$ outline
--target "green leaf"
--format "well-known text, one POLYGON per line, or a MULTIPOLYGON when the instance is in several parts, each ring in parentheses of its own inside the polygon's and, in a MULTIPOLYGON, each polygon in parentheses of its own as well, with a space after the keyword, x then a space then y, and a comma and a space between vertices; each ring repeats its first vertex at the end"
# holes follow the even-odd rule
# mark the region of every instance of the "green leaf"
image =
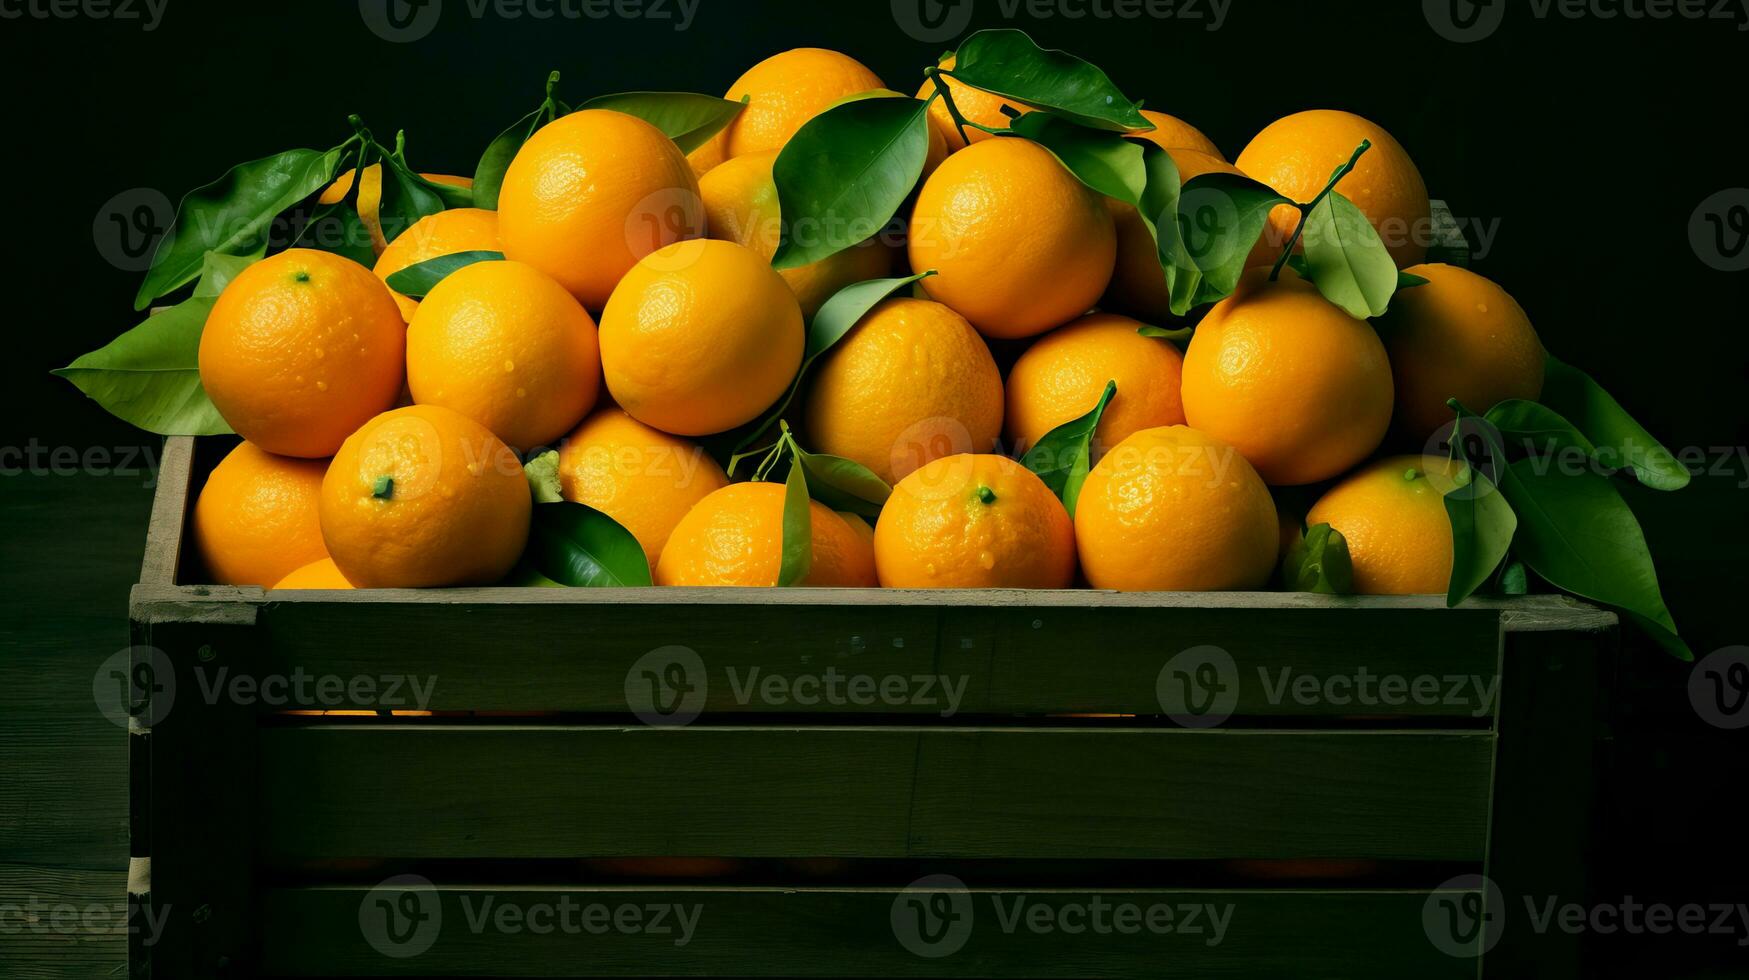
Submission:
POLYGON ((1484 418, 1499 431, 1508 446, 1515 446, 1532 455, 1549 455, 1575 450, 1589 456, 1595 454, 1596 448, 1583 433, 1555 411, 1536 402, 1513 399, 1498 403, 1485 414, 1484 418))
POLYGON ((580 503, 563 501, 534 505, 526 557, 534 571, 567 587, 639 587, 653 584, 643 548, 631 533, 607 515, 580 503))
POLYGON ((1397 275, 1397 284, 1396 289, 1399 293, 1404 290, 1428 284, 1430 280, 1407 272, 1399 271, 1397 275))
POLYGON ((1187 249, 1180 217, 1181 177, 1175 162, 1168 152, 1154 144, 1144 141, 1131 141, 1140 143, 1143 151, 1144 187, 1136 206, 1139 215, 1155 239, 1157 256, 1168 292, 1170 312, 1183 316, 1194 306, 1205 287, 1204 276, 1187 249))
POLYGON ((1105 410, 1118 390, 1115 380, 1108 382, 1095 406, 1086 414, 1054 428, 1029 449, 1021 461, 1024 466, 1042 479, 1064 504, 1070 516, 1074 516, 1079 494, 1091 466, 1092 440, 1105 410))
POLYGON ((1140 204, 1148 177, 1143 158, 1143 147, 1117 133, 1089 129, 1049 112, 1028 113, 1012 122, 1011 128, 1015 133, 1045 147, 1080 181, 1095 192, 1135 206, 1140 204))
POLYGON ((1283 581, 1286 591, 1344 595, 1353 593, 1353 572, 1351 556, 1344 536, 1327 524, 1320 524, 1310 528, 1290 549, 1283 562, 1283 581))
POLYGON ((474 207, 497 211, 499 195, 504 175, 521 146, 541 128, 565 112, 562 104, 554 99, 553 92, 560 76, 557 70, 549 73, 546 85, 546 95, 540 106, 508 127, 490 142, 476 166, 473 178, 474 207))
POLYGON ((1499 587, 1501 594, 1511 596, 1524 595, 1528 593, 1529 584, 1527 571, 1523 563, 1515 560, 1509 563, 1505 568, 1500 578, 1499 587))
POLYGON ((796 446, 794 455, 805 471, 807 487, 814 499, 835 511, 849 511, 872 521, 876 519, 892 491, 890 486, 866 466, 839 456, 806 452, 796 446))
POLYGON ((252 255, 264 247, 274 218, 331 183, 347 143, 327 151, 295 149, 234 166, 218 180, 189 192, 180 203, 175 220, 155 250, 149 270, 135 298, 135 309, 139 311, 198 276, 208 251, 231 255, 252 255))
POLYGON ((974 32, 958 49, 955 68, 947 74, 970 86, 1014 100, 1031 108, 1052 110, 1088 127, 1116 131, 1145 131, 1155 128, 1141 113, 1139 105, 1126 98, 1100 68, 1060 50, 1040 48, 1025 32, 1013 29, 996 29, 974 32))
POLYGON ((218 435, 232 431, 208 398, 199 380, 198 353, 202 328, 215 300, 209 297, 191 298, 151 317, 98 350, 83 355, 64 368, 51 372, 69 381, 112 414, 140 428, 162 435, 218 435))
POLYGON ((1695 655, 1687 643, 1676 633, 1645 617, 1631 611, 1624 610, 1624 615, 1636 626, 1649 636, 1664 650, 1681 661, 1692 663, 1695 659, 1695 655))
POLYGON ((792 463, 786 483, 782 525, 782 556, 779 576, 776 585, 781 587, 800 586, 811 570, 812 552, 810 496, 803 466, 792 463))
POLYGON ((807 327, 803 359, 796 376, 783 397, 759 420, 751 425, 732 445, 732 452, 739 453, 756 443, 778 422, 798 395, 810 365, 841 339, 866 315, 895 292, 934 274, 934 270, 928 270, 908 277, 869 280, 845 286, 824 302, 807 327))
POLYGON ((1151 325, 1143 325, 1137 329, 1137 333, 1142 336, 1172 341, 1188 341, 1194 333, 1194 327, 1167 328, 1151 325))
POLYGON ((393 290, 413 299, 422 299, 441 281, 456 270, 480 262, 505 260, 502 252, 486 250, 472 250, 439 256, 411 265, 396 272, 387 277, 387 285, 393 290))
POLYGON ((1264 184, 1241 175, 1216 172, 1199 175, 1184 183, 1178 203, 1179 232, 1187 256, 1201 272, 1204 280, 1193 305, 1223 298, 1233 291, 1243 273, 1247 259, 1262 234, 1273 207, 1292 202, 1264 184))
POLYGON ((384 241, 391 242, 424 217, 441 212, 450 206, 450 196, 443 191, 444 186, 428 181, 415 172, 395 153, 383 153, 382 158, 382 185, 379 217, 384 241))
POLYGON ((1507 465, 1503 488, 1520 521, 1513 551, 1527 566, 1556 587, 1588 599, 1615 606, 1642 617, 1672 635, 1678 631, 1661 595, 1653 563, 1637 520, 1609 478, 1592 472, 1557 472, 1541 466, 1537 460, 1521 460, 1507 465))
POLYGON ((1453 439, 1455 456, 1463 465, 1456 478, 1454 487, 1444 494, 1443 501, 1453 533, 1453 563, 1446 596, 1448 606, 1456 606, 1487 582, 1504 559, 1512 543, 1518 524, 1517 516, 1505 497, 1482 472, 1464 460, 1460 440, 1453 439))
POLYGON ((536 570, 525 555, 499 585, 506 587, 516 587, 565 588, 566 586, 547 577, 536 570))
POLYGON ((209 251, 204 259, 202 270, 192 294, 193 298, 216 298, 236 275, 262 257, 261 252, 245 255, 227 255, 209 251))
POLYGON ((1588 375, 1550 355, 1547 359, 1545 383, 1540 401, 1572 423, 1595 445, 1597 457, 1609 467, 1631 469, 1642 484, 1657 490, 1675 490, 1687 486, 1691 477, 1689 470, 1630 416, 1612 396, 1588 375))
POLYGON ((534 503, 539 504, 557 503, 563 500, 559 470, 560 462, 559 452, 549 449, 525 463, 524 472, 529 485, 534 503))
POLYGON ((1357 319, 1366 319, 1386 312, 1399 280, 1397 267, 1372 225, 1356 206, 1340 194, 1332 192, 1326 195, 1307 215, 1303 236, 1307 264, 1311 279, 1325 298, 1357 319))
POLYGON ((635 116, 653 124, 673 140, 684 153, 690 153, 713 137, 731 122, 745 107, 745 100, 737 102, 700 94, 680 92, 654 92, 640 91, 598 96, 581 103, 576 109, 607 109, 635 116))
POLYGON ((880 231, 893 217, 918 182, 928 154, 927 103, 909 98, 875 98, 844 103, 809 120, 781 151, 773 167, 782 220, 782 239, 771 264, 780 269, 800 267, 859 244, 880 231))

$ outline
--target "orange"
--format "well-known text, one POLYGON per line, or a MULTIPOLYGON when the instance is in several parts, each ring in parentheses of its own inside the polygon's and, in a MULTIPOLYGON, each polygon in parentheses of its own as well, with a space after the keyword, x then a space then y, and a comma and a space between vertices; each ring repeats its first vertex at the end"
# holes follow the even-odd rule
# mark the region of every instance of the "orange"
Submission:
POLYGON ((1108 382, 1116 380, 1118 390, 1104 412, 1094 438, 1095 459, 1136 431, 1185 422, 1181 393, 1183 356, 1171 342, 1139 335, 1140 322, 1114 314, 1092 314, 1043 336, 1017 360, 1007 380, 1006 430, 1011 447, 1020 452, 1030 448, 1054 428, 1086 414, 1096 405, 1108 382))
POLYGON ((672 244, 644 258, 627 274, 603 313, 600 332, 601 358, 607 384, 615 400, 631 417, 668 433, 695 436, 721 432, 752 420, 776 401, 793 380, 801 360, 804 341, 802 315, 791 289, 757 252, 735 243, 704 240, 672 244))
MULTIPOLYGON (((721 164, 698 182, 711 238, 746 245, 769 263, 779 247, 782 227, 778 197, 771 170, 778 151, 745 154, 721 164)), ((802 267, 777 270, 796 296, 804 317, 811 319, 825 301, 848 284, 889 276, 893 262, 893 249, 874 238, 802 267)))
POLYGON ((1188 150, 1208 155, 1224 163, 1225 157, 1214 143, 1197 128, 1182 120, 1168 114, 1143 108, 1140 113, 1155 125, 1153 130, 1132 134, 1138 137, 1148 140, 1166 150, 1188 150))
POLYGON ((1077 502, 1075 529, 1082 571, 1093 588, 1133 591, 1207 591, 1256 589, 1267 583, 1277 564, 1279 532, 1274 502, 1261 478, 1241 454, 1227 444, 1187 426, 1169 426, 1138 431, 1112 449, 1089 473, 1077 502))
POLYGON ((353 585, 346 579, 332 559, 325 557, 321 559, 299 568, 288 574, 271 587, 276 590, 353 589, 353 585))
POLYGON ((1035 335, 1083 314, 1097 302, 1111 279, 1116 247, 1114 225, 1099 196, 1070 174, 1049 151, 1027 139, 1005 138, 981 142, 949 157, 922 187, 912 214, 908 255, 913 271, 937 270, 938 274, 921 282, 929 296, 955 309, 987 337, 1015 338, 1035 335))
POLYGON ((1393 299, 1390 313, 1379 322, 1395 376, 1398 427, 1416 440, 1427 438, 1454 419, 1447 399, 1456 398, 1472 411, 1484 412, 1505 399, 1538 399, 1544 383, 1546 353, 1527 315, 1511 295, 1491 281, 1465 269, 1442 264, 1425 264, 1406 270, 1428 280, 1427 284, 1403 291, 1393 299))
MULTIPOLYGON (((996 129, 1004 129, 1010 125, 1011 119, 1001 111, 1005 104, 1023 113, 1033 110, 1005 97, 971 87, 950 77, 942 76, 949 93, 961 117, 967 121, 996 129)), ((991 135, 968 125, 963 139, 943 99, 938 98, 929 105, 929 122, 942 136, 949 154, 964 149, 967 145, 989 139, 991 135)), ((933 80, 925 79, 915 97, 926 101, 938 91, 933 80)), ((957 57, 950 54, 938 64, 943 71, 952 71, 957 65, 957 57)))
POLYGON ((814 366, 804 408, 805 432, 814 449, 860 462, 890 484, 937 457, 962 453, 991 451, 1000 435, 1003 416, 1003 386, 998 367, 981 337, 963 318, 941 303, 894 297, 873 309, 814 366))
MULTIPOLYGON (((666 586, 731 586, 764 587, 776 585, 781 570, 783 510, 786 487, 776 482, 733 483, 711 493, 689 510, 669 538, 656 572, 656 584, 666 586)), ((835 513, 818 502, 809 501, 813 560, 803 586, 873 587, 876 583, 873 555, 868 541, 835 513)))
MULTIPOLYGON (((373 251, 380 256, 389 244, 381 224, 380 211, 382 184, 382 163, 366 166, 363 180, 359 187, 356 205, 361 222, 370 234, 373 251)), ((344 200, 352 188, 358 170, 352 167, 338 176, 318 197, 318 205, 336 204, 344 200)), ((430 182, 466 188, 472 188, 472 178, 432 173, 420 173, 421 177, 430 182)), ((399 232, 403 230, 396 228, 389 231, 399 232)))
POLYGON ((232 449, 212 471, 197 499, 192 518, 193 545, 213 583, 270 586, 300 566, 327 556, 318 519, 318 503, 327 460, 302 459, 273 455, 246 441, 232 449))
POLYGON ((1063 505, 1037 476, 1006 456, 963 454, 935 460, 901 480, 882 511, 874 533, 875 558, 881 586, 895 588, 1069 588, 1075 569, 1074 530, 1063 505))
POLYGON ((640 258, 674 242, 701 237, 705 231, 696 178, 684 155, 662 131, 642 119, 610 110, 580 110, 541 128, 518 152, 504 176, 499 199, 500 235, 507 258, 531 265, 559 281, 590 310, 601 309, 618 282, 640 258))
MULTIPOLYGON (((1154 236, 1133 206, 1111 198, 1104 198, 1105 203, 1114 220, 1116 232, 1116 255, 1113 277, 1100 305, 1158 322, 1170 318, 1170 300, 1154 236)), ((1238 173, 1237 169, 1215 156, 1192 149, 1172 148, 1167 150, 1176 165, 1182 183, 1205 173, 1238 173)), ((1140 135, 1154 137, 1154 132, 1140 135)), ((1159 115, 1145 112, 1151 118, 1159 115)))
POLYGON ((346 440, 330 465, 321 488, 320 515, 322 535, 342 576, 359 588, 388 588, 484 585, 503 579, 521 555, 528 534, 532 503, 526 477, 515 454, 488 429, 450 409, 432 405, 415 405, 378 415, 346 440))
POLYGON ((306 249, 290 249, 250 265, 229 282, 209 312, 199 345, 199 373, 204 390, 236 433, 271 453, 313 458, 330 456, 358 426, 395 403, 402 383, 406 331, 390 290, 365 267, 332 253, 306 249))
POLYGON ((662 550, 674 528, 694 504, 729 482, 719 465, 698 446, 644 425, 617 408, 607 407, 589 417, 565 439, 560 450, 559 473, 563 497, 603 512, 630 531, 643 547, 651 568, 655 568, 662 550))
MULTIPOLYGON (((1400 268, 1420 262, 1425 255, 1430 219, 1430 204, 1423 178, 1404 148, 1383 128, 1360 116, 1337 110, 1311 110, 1290 115, 1270 124, 1249 143, 1235 161, 1241 171, 1296 202, 1307 203, 1323 189, 1338 166, 1346 162, 1364 139, 1373 145, 1335 188, 1366 214, 1400 268)), ((1282 204, 1273 210, 1265 237, 1279 252, 1299 221, 1299 210, 1282 204)))
POLYGON ((1305 518, 1309 527, 1327 523, 1345 537, 1353 566, 1355 591, 1360 594, 1445 594, 1453 564, 1453 535, 1442 497, 1453 488, 1462 465, 1440 456, 1398 456, 1377 461, 1343 479, 1315 504, 1305 518))
POLYGON ((564 435, 594 406, 599 392, 600 362, 596 325, 585 309, 558 282, 529 266, 515 261, 484 261, 461 268, 438 283, 426 297, 407 330, 407 376, 414 403, 449 407, 487 427, 502 440, 519 450, 545 445, 564 435))
POLYGON ((749 100, 746 106, 719 135, 727 159, 758 152, 779 150, 805 123, 843 97, 885 87, 880 78, 856 60, 839 52, 818 48, 798 48, 770 56, 746 71, 729 89, 724 97, 731 101, 749 100))
POLYGON ((688 164, 696 177, 701 178, 725 161, 725 150, 720 133, 696 148, 686 156, 688 164))
POLYGON ((1393 400, 1391 369, 1382 343, 1372 327, 1328 302, 1311 283, 1284 269, 1279 282, 1267 282, 1268 269, 1247 271, 1235 293, 1214 306, 1196 329, 1184 362, 1183 401, 1188 424, 1238 449, 1271 485, 1301 485, 1335 477, 1370 455, 1379 446, 1390 423, 1393 400))
MULTIPOLYGON (((498 233, 498 217, 496 212, 477 208, 456 208, 422 218, 396 239, 381 254, 372 271, 387 284, 389 276, 410 266, 441 256, 470 251, 502 251, 498 233)), ((410 322, 419 305, 417 301, 398 292, 393 294, 404 321, 410 322)))

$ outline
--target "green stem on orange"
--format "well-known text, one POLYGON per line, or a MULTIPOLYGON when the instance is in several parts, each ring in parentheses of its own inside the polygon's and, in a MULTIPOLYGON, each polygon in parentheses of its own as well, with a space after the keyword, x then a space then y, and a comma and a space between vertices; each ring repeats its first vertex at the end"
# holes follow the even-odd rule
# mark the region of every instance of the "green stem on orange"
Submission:
POLYGON ((1296 205, 1300 212, 1300 218, 1282 253, 1275 262, 1269 277, 1270 282, 1276 281, 1280 272, 1298 244, 1301 238, 1310 213, 1332 193, 1339 182, 1354 169, 1362 155, 1372 147, 1370 140, 1363 139, 1350 158, 1344 163, 1338 166, 1323 189, 1308 204, 1296 205))

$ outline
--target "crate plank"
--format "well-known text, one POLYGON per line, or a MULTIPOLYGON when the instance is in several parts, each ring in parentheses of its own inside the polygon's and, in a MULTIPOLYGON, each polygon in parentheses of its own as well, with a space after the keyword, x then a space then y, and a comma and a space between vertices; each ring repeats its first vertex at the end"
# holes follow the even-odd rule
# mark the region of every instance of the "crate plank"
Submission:
MULTIPOLYGON (((1431 891, 1052 890, 968 889, 948 909, 959 918, 932 922, 911 903, 922 897, 893 888, 835 889, 736 888, 608 889, 439 887, 419 895, 426 903, 408 911, 436 910, 430 945, 416 955, 388 956, 365 939, 360 917, 388 915, 364 886, 270 890, 264 902, 262 975, 271 976, 484 976, 573 977, 707 976, 876 977, 1291 977, 1334 980, 1475 978, 1476 960, 1445 955, 1427 940, 1421 922, 1431 891), (576 908, 684 908, 695 924, 689 938, 627 929, 597 934, 579 929, 535 932, 522 923, 532 909, 540 922, 568 897, 576 908), (1140 927, 1130 934, 1079 927, 1079 911, 1097 902, 1107 907, 1168 908, 1185 932, 1140 927), (1017 909, 1069 927, 1039 930, 1015 918, 1017 909), (917 915, 926 926, 940 926, 936 943, 918 942, 917 915), (1209 909, 1226 922, 1217 941, 1209 909), (1186 918, 1188 906, 1205 910, 1186 918)), ((395 953, 409 952, 428 935, 409 931, 407 946, 384 945, 395 953)))
POLYGON ((331 723, 261 730, 261 769, 276 776, 262 781, 258 841, 269 860, 333 857, 442 858, 547 858, 601 856, 1056 858, 1212 859, 1310 857, 1482 861, 1493 738, 1486 732, 1332 732, 852 727, 775 728, 380 725, 331 723))

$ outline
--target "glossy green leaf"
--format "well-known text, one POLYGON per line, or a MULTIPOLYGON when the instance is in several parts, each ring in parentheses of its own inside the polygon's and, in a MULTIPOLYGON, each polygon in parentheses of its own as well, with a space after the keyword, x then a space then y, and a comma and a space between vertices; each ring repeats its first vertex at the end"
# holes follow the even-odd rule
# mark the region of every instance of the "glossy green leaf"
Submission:
POLYGON ((968 37, 958 48, 955 67, 949 74, 965 84, 1008 98, 1031 108, 1052 110, 1085 126, 1114 131, 1147 131, 1155 127, 1140 113, 1140 106, 1126 97, 1100 68, 1060 50, 1040 48, 1025 32, 1013 29, 982 30, 968 37))
POLYGON ((1097 403, 1084 415, 1054 428, 1029 449, 1021 460, 1022 465, 1040 477, 1064 504, 1070 516, 1074 516, 1079 494, 1091 466, 1093 451, 1092 441, 1104 412, 1117 391, 1116 381, 1108 381, 1097 403))
POLYGON ((598 96, 581 103, 576 109, 607 109, 635 116, 653 124, 673 140, 684 153, 690 153, 713 137, 731 122, 745 107, 745 101, 731 101, 707 95, 682 92, 655 92, 641 91, 598 96))
POLYGON ((392 242, 421 219, 451 207, 451 196, 443 190, 445 186, 427 180, 411 169, 397 153, 382 154, 382 183, 379 219, 384 241, 392 242))
POLYGON ((1307 268, 1311 279, 1325 298, 1357 319, 1365 319, 1385 314, 1398 285, 1399 274, 1395 263, 1366 216, 1351 202, 1340 194, 1332 192, 1326 195, 1307 215, 1303 235, 1307 268))
POLYGON ((1513 399, 1501 402, 1488 410, 1484 417, 1499 431, 1506 445, 1532 455, 1552 455, 1569 451, 1576 451, 1590 457, 1596 450, 1590 440, 1566 419, 1550 408, 1536 402, 1513 399))
POLYGON ((1344 595, 1353 593, 1353 572, 1351 556, 1344 536, 1327 524, 1320 524, 1310 528, 1290 549, 1283 562, 1283 583, 1286 591, 1344 595))
POLYGON ((532 498, 535 504, 557 503, 563 500, 559 471, 560 461, 559 453, 554 450, 548 450, 529 460, 524 466, 525 476, 529 484, 532 498))
POLYGON ((1189 340, 1194 333, 1194 327, 1167 328, 1151 325, 1143 325, 1136 330, 1139 335, 1147 337, 1177 342, 1184 342, 1189 340))
POLYGON ((1262 234, 1273 207, 1293 203, 1264 184, 1241 175, 1224 173, 1207 173, 1184 182, 1178 204, 1180 234, 1187 258, 1201 271, 1204 279, 1196 304, 1220 299, 1233 291, 1245 269, 1245 263, 1262 234))
POLYGON ((545 98, 539 107, 509 126, 489 143, 476 166, 473 178, 474 207, 497 211, 499 195, 505 173, 520 148, 541 128, 566 111, 564 106, 554 98, 553 92, 560 76, 556 70, 548 75, 545 98))
POLYGON ((631 533, 607 515, 580 503, 563 501, 534 505, 526 557, 532 568, 543 576, 568 587, 638 587, 652 585, 651 574, 643 548, 631 533))
POLYGON ((1431 280, 1406 272, 1399 271, 1397 275, 1397 283, 1396 290, 1400 292, 1406 289, 1427 285, 1431 280))
POLYGON ((1527 569, 1521 561, 1512 561, 1503 570, 1499 583, 1499 590, 1501 594, 1510 596, 1523 595, 1527 594, 1529 587, 1527 569))
POLYGON ((776 585, 783 587, 802 585, 811 569, 812 551, 811 505, 808 484, 803 466, 792 463, 786 482, 782 524, 782 555, 779 575, 776 585))
POLYGON ((892 492, 892 488, 874 472, 858 462, 829 454, 810 453, 796 448, 795 455, 805 472, 807 487, 814 499, 835 511, 848 511, 874 521, 892 492))
POLYGON ((1013 121, 1011 127, 1014 132, 1045 147, 1080 181, 1095 192, 1135 206, 1140 204, 1148 176, 1143 159, 1143 147, 1117 133, 1095 130, 1076 124, 1053 113, 1040 111, 1027 114, 1013 121))
POLYGON ((1569 421, 1594 444, 1598 458, 1608 467, 1631 469, 1642 484, 1657 490, 1675 490, 1687 486, 1691 477, 1689 470, 1630 416, 1615 399, 1586 373, 1551 356, 1547 360, 1545 382, 1540 401, 1569 421))
POLYGON ((1500 566, 1511 546, 1518 524, 1518 518, 1505 496, 1482 472, 1465 462, 1455 481, 1455 486, 1444 494, 1443 502, 1453 534, 1453 563, 1446 597, 1448 606, 1456 606, 1486 583, 1500 566))
POLYGON ((191 298, 153 316, 96 350, 51 373, 66 379, 112 414, 140 428, 162 435, 218 435, 232 431, 205 394, 199 378, 198 353, 202 328, 215 300, 209 297, 191 298))
POLYGON ((441 281, 456 270, 480 262, 505 260, 503 252, 484 250, 473 250, 439 256, 411 265, 388 276, 386 282, 391 289, 413 299, 423 299, 441 281))
POLYGON ((262 257, 261 253, 245 255, 227 255, 210 251, 204 258, 202 270, 192 293, 193 298, 216 298, 236 275, 262 257))
POLYGON ((1131 140, 1141 147, 1144 178, 1142 193, 1136 204, 1138 213, 1155 240, 1156 252, 1168 294, 1170 312, 1183 316, 1194 306, 1204 287, 1204 276, 1187 250, 1180 219, 1181 176, 1171 155, 1151 142, 1131 140))
POLYGON ((296 149, 237 165, 218 180, 189 192, 181 201, 174 222, 156 248, 147 274, 134 299, 137 311, 199 276, 207 252, 234 255, 254 254, 263 248, 275 217, 331 184, 347 144, 325 151, 296 149))
POLYGON ((772 167, 782 218, 782 239, 771 264, 780 269, 800 267, 856 245, 878 233, 890 221, 919 181, 928 152, 929 134, 926 102, 907 98, 876 98, 843 103, 809 120, 784 147, 772 167))

